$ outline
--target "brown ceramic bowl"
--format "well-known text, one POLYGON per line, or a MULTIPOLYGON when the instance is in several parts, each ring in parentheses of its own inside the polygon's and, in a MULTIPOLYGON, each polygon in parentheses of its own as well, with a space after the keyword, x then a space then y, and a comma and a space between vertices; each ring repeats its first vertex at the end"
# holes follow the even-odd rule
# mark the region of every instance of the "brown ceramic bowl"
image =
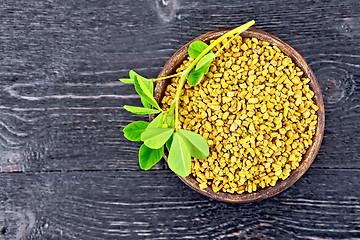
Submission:
MULTIPOLYGON (((318 123, 315 134, 313 138, 313 144, 309 147, 298 168, 292 171, 290 176, 287 179, 278 181, 275 186, 268 187, 258 190, 253 193, 233 194, 221 192, 213 192, 210 188, 200 189, 199 184, 191 175, 184 178, 179 176, 180 179, 191 188, 204 195, 220 201, 236 203, 245 203, 257 201, 269 198, 285 190, 295 183, 308 169, 314 160, 319 150, 323 136, 325 119, 324 112, 324 107, 323 100, 317 80, 313 72, 302 56, 293 48, 282 40, 266 32, 255 29, 249 29, 240 35, 243 37, 255 37, 259 39, 264 40, 278 47, 284 53, 288 56, 291 57, 295 64, 302 69, 306 77, 310 79, 309 85, 315 94, 314 101, 319 108, 317 112, 318 118, 318 123)), ((228 28, 206 33, 196 38, 179 49, 168 61, 162 69, 158 77, 162 77, 173 74, 178 67, 188 56, 187 50, 191 42, 200 40, 209 43, 209 40, 216 39, 233 28, 228 28)), ((157 83, 154 95, 159 104, 166 89, 169 80, 164 80, 157 83)), ((167 155, 163 156, 167 161, 167 155)))

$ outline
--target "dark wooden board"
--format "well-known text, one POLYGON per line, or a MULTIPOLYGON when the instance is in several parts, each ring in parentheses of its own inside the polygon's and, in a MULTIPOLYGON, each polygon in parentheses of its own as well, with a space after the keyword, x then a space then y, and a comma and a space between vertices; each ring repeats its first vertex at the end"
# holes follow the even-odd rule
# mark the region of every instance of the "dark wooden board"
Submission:
POLYGON ((360 118, 360 2, 355 0, 311 1, 258 0, 248 1, 149 0, 69 1, 22 1, 9 0, 0 2, 0 239, 130 239, 145 238, 164 239, 168 238, 221 239, 225 238, 280 239, 299 238, 312 239, 335 238, 339 239, 360 238, 359 206, 360 136, 359 124, 360 118), (319 82, 324 98, 326 118, 324 139, 319 154, 308 172, 291 188, 278 196, 259 203, 236 205, 221 203, 206 198, 189 189, 167 169, 166 163, 162 162, 149 172, 140 171, 137 162, 137 150, 141 144, 128 142, 120 130, 131 121, 148 119, 128 113, 121 107, 125 104, 141 106, 133 88, 118 81, 131 69, 150 77, 155 77, 170 56, 184 44, 202 33, 220 28, 239 25, 251 19, 256 19, 256 28, 272 33, 292 45, 308 62, 319 82))
POLYGON ((0 175, 2 186, 0 214, 0 227, 5 233, 0 235, 0 239, 15 239, 15 236, 23 236, 29 239, 143 239, 147 238, 162 239, 168 238, 185 239, 223 239, 232 238, 270 239, 278 237, 282 239, 301 238, 354 238, 360 235, 360 192, 352 189, 359 186, 360 177, 359 170, 326 170, 312 169, 290 189, 271 199, 252 204, 228 204, 209 199, 191 190, 169 171, 152 171, 144 173, 121 171, 70 172, 64 173, 57 172, 20 174, 4 173, 0 175), (340 188, 334 189, 338 182, 347 183, 340 188), (329 187, 327 183, 332 183, 334 187, 329 187))

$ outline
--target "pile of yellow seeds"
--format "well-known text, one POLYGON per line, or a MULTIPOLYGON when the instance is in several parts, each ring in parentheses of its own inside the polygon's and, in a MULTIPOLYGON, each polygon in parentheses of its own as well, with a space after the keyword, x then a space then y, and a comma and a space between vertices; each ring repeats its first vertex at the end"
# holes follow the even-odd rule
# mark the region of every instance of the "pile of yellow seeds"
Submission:
MULTIPOLYGON (((312 100, 314 93, 310 88, 308 84, 310 80, 304 77, 301 69, 295 66, 292 60, 277 47, 255 38, 242 38, 238 36, 228 44, 213 61, 209 71, 199 85, 192 87, 187 82, 181 94, 179 111, 181 128, 201 134, 208 142, 210 149, 210 156, 205 159, 192 159, 192 174, 202 188, 211 187, 214 192, 221 191, 231 193, 253 192, 260 188, 274 186, 279 179, 285 179, 290 176, 291 171, 297 168, 307 148, 311 145, 317 122, 316 112, 318 108, 312 100)), ((180 76, 171 79, 162 101, 164 110, 168 109, 174 97, 180 76)), ((194 60, 188 57, 176 71, 182 71, 194 60)), ((218 44, 213 50, 215 52, 229 40, 224 40, 222 44, 218 44)))

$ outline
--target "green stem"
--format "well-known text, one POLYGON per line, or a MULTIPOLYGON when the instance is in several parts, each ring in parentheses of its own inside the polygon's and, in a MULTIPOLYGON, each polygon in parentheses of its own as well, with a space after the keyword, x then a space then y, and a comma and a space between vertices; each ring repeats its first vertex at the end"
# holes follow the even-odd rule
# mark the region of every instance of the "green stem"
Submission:
POLYGON ((221 50, 222 50, 233 40, 239 35, 243 32, 238 32, 228 41, 215 53, 215 57, 217 57, 221 50))
POLYGON ((157 81, 166 79, 178 76, 182 74, 184 72, 179 72, 181 73, 172 74, 174 75, 169 75, 164 77, 153 79, 148 79, 151 81, 157 81))
POLYGON ((242 33, 255 23, 255 21, 253 20, 247 23, 228 32, 221 36, 208 46, 205 50, 201 52, 198 56, 182 74, 179 83, 175 96, 173 101, 175 102, 175 119, 174 123, 175 127, 175 131, 179 130, 178 118, 179 100, 181 91, 186 81, 188 75, 191 71, 196 65, 203 56, 204 56, 218 44, 228 37, 233 35, 237 33, 242 33))

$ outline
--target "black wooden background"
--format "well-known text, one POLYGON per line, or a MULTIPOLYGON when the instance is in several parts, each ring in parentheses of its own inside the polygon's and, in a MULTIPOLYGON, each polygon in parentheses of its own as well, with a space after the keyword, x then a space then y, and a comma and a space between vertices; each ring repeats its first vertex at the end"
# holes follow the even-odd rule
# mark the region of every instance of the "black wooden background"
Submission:
POLYGON ((267 0, 238 1, 168 0, 31 0, 1 0, 0 7, 0 239, 208 239, 360 239, 360 39, 360 5, 358 0, 309 1, 267 0), (324 98, 326 114, 325 136, 319 154, 306 174, 288 190, 270 199, 250 204, 228 204, 209 199, 188 188, 162 162, 149 171, 141 171, 138 165, 137 152, 140 144, 127 141, 120 130, 131 121, 148 119, 130 114, 121 107, 125 104, 140 106, 140 101, 133 88, 118 81, 118 77, 126 77, 129 70, 133 69, 149 77, 155 77, 167 60, 178 48, 200 34, 220 28, 240 25, 252 19, 256 20, 256 28, 267 31, 285 40, 303 55, 317 76, 324 98))

